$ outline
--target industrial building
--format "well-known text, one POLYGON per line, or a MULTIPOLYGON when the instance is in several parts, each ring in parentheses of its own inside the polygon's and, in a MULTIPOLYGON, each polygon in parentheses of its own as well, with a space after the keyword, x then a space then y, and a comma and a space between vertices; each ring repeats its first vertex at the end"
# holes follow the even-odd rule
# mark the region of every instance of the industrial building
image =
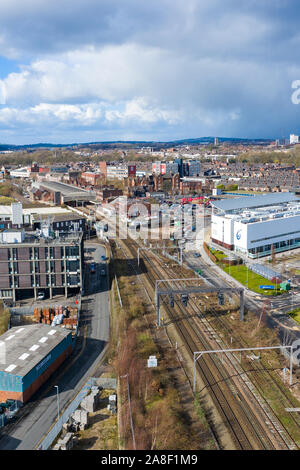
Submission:
POLYGON ((49 326, 42 324, 35 324, 19 327, 14 327, 10 329, 0 337, 0 402, 4 402, 8 399, 12 399, 24 404, 30 398, 64 361, 72 353, 72 332, 62 328, 49 326))
POLYGON ((46 227, 39 235, 28 234, 22 229, 3 230, 0 234, 0 298, 5 299, 17 300, 28 297, 37 298, 38 294, 42 292, 51 298, 55 295, 65 295, 78 293, 82 287, 83 257, 83 236, 81 232, 56 236, 46 227))
POLYGON ((82 189, 75 186, 59 182, 53 181, 43 181, 39 183, 34 183, 31 191, 33 199, 35 196, 35 191, 39 191, 36 197, 39 199, 47 200, 47 202, 51 204, 58 205, 67 203, 71 203, 76 204, 80 201, 81 203, 86 202, 93 201, 97 198, 95 192, 82 189), (42 194, 46 193, 47 197, 42 194))
POLYGON ((272 193, 267 195, 212 201, 211 238, 213 242, 229 250, 233 250, 250 258, 256 258, 269 255, 273 252, 280 252, 300 247, 300 199, 293 193, 272 193))

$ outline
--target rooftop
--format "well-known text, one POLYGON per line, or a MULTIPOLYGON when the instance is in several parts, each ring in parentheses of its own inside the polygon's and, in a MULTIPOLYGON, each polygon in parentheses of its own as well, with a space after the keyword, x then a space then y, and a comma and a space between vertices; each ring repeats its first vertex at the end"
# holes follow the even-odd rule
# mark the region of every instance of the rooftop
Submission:
MULTIPOLYGON (((51 237, 46 237, 42 235, 37 235, 31 232, 25 232, 25 239, 21 242, 0 242, 1 247, 15 246, 20 247, 31 247, 34 245, 46 246, 61 245, 69 245, 73 244, 77 245, 81 241, 82 237, 82 232, 69 232, 65 234, 61 234, 58 236, 51 237)), ((0 230, 0 232, 7 233, 17 233, 22 232, 23 229, 3 229, 5 230, 0 230)))
POLYGON ((53 191, 57 191, 67 195, 67 194, 77 192, 86 193, 87 191, 77 187, 58 182, 51 181, 47 181, 47 182, 44 181, 40 183, 40 186, 49 189, 53 191))
MULTIPOLYGON (((46 215, 44 216, 55 214, 55 215, 60 214, 72 214, 72 212, 68 209, 60 207, 36 207, 24 208, 23 206, 23 214, 26 215, 46 215)), ((5 215, 10 216, 12 215, 12 210, 11 205, 0 205, 0 214, 1 216, 5 215)))
MULTIPOLYGON (((57 213, 53 212, 51 215, 51 222, 65 221, 70 220, 80 220, 85 218, 85 216, 84 215, 80 215, 70 211, 66 211, 65 213, 57 213)), ((50 214, 46 213, 44 214, 33 214, 32 218, 35 222, 39 222, 42 218, 42 220, 47 220, 50 214)))
POLYGON ((44 181, 40 183, 40 188, 45 189, 51 192, 60 192, 63 197, 65 202, 70 200, 83 198, 85 200, 89 200, 94 199, 96 195, 93 191, 88 191, 68 184, 52 181, 44 181))
POLYGON ((8 372, 14 375, 23 377, 42 361, 63 339, 72 334, 70 331, 59 327, 53 327, 42 324, 35 324, 19 327, 14 327, 9 330, 0 337, 0 353, 4 345, 4 354, 0 355, 0 371, 8 372))
POLYGON ((300 202, 300 200, 294 193, 288 192, 283 193, 271 193, 269 194, 250 197, 242 197, 234 199, 228 199, 224 200, 212 201, 211 203, 213 207, 222 211, 227 211, 236 210, 257 208, 267 206, 271 206, 291 202, 296 201, 300 202))

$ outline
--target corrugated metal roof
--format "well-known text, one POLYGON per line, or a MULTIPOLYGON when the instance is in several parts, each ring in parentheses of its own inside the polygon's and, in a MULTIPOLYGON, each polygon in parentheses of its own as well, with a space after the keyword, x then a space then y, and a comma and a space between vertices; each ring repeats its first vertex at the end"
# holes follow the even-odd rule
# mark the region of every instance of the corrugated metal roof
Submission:
POLYGON ((44 181, 40 183, 40 187, 48 189, 51 191, 56 191, 60 192, 65 195, 74 194, 74 193, 85 194, 89 194, 89 192, 88 191, 78 187, 58 182, 54 181, 44 181))
POLYGON ((70 330, 65 329, 58 327, 53 327, 42 324, 34 324, 30 325, 25 325, 21 327, 14 327, 9 330, 0 337, 0 371, 10 372, 14 375, 23 377, 36 366, 68 335, 72 334, 70 330))
POLYGON ((288 192, 283 193, 272 193, 264 195, 259 196, 247 197, 242 197, 234 199, 229 199, 218 201, 211 201, 211 204, 216 208, 220 210, 227 211, 233 210, 253 208, 265 206, 270 205, 270 206, 283 203, 300 200, 294 193, 288 192))

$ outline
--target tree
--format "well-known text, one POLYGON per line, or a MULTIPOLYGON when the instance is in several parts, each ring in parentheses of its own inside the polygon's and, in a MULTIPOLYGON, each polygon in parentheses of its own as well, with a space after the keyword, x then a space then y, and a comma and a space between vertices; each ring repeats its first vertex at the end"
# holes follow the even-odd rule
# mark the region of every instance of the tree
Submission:
POLYGON ((230 184, 232 185, 228 185, 226 188, 226 190, 230 191, 234 191, 238 189, 238 185, 236 184, 230 184))

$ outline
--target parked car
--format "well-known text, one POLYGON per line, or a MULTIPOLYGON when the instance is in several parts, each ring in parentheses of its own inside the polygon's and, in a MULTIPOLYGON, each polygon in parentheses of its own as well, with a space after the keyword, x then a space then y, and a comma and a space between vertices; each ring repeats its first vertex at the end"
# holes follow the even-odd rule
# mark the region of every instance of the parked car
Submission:
POLYGON ((105 255, 102 255, 101 258, 101 260, 105 261, 107 259, 105 255))
POLYGON ((40 300, 44 300, 45 298, 45 293, 42 291, 41 290, 38 294, 37 299, 40 300))
POLYGON ((194 255, 195 258, 197 258, 201 256, 198 252, 195 252, 194 255))

